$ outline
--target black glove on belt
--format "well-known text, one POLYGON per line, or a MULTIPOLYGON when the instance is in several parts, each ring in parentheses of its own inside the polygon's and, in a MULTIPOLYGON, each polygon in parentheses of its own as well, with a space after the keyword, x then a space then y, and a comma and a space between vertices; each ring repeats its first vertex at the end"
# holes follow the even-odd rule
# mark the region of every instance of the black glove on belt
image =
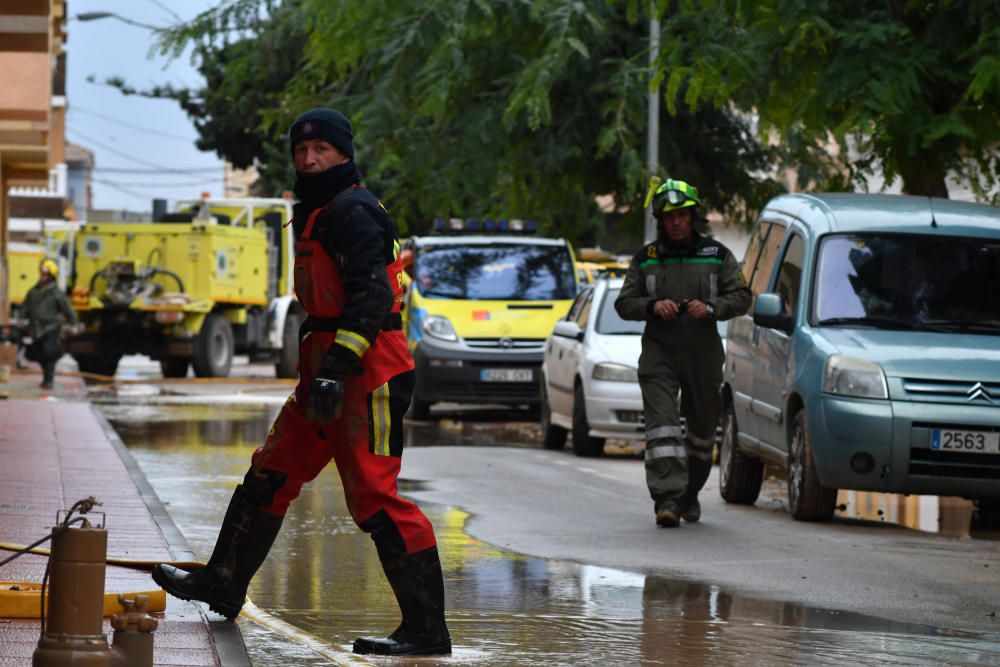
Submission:
POLYGON ((357 356, 342 345, 333 344, 328 351, 321 367, 311 383, 306 405, 306 418, 315 423, 326 423, 340 417, 349 377, 361 375, 364 370, 357 356))

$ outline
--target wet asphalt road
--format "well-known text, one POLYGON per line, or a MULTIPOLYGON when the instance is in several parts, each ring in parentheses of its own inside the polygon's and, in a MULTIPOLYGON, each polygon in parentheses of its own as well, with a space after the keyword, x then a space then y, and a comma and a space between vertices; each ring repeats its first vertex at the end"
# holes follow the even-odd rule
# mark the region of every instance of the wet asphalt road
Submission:
MULTIPOLYGON (((458 649, 448 664, 851 664, 1000 664, 1000 541, 950 538, 883 524, 839 519, 829 524, 803 524, 788 518, 780 485, 768 483, 756 507, 730 508, 719 499, 714 474, 703 497, 704 521, 674 530, 656 529, 643 481, 641 458, 627 454, 587 460, 538 448, 533 416, 519 411, 476 409, 437 412, 432 423, 409 422, 401 488, 422 505, 437 528, 444 556, 452 632, 458 649)), ((207 559, 220 514, 288 388, 262 382, 251 391, 178 386, 95 394, 191 543, 207 559), (251 392, 266 405, 240 405, 251 392)), ((343 649, 356 633, 391 629, 398 618, 368 539, 347 520, 335 471, 327 470, 304 492, 250 593, 257 605, 343 649)), ((256 664, 327 664, 242 623, 256 664)))

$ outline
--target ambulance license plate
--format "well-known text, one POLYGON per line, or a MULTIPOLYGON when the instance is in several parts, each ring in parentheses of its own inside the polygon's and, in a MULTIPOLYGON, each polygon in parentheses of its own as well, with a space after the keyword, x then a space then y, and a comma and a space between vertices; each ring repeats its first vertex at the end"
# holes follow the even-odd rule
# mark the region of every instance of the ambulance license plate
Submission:
POLYGON ((534 379, 532 369, 481 369, 481 381, 486 382, 530 382, 534 379))
POLYGON ((946 429, 931 429, 931 449, 938 451, 950 451, 981 454, 995 454, 1000 453, 1000 432, 969 431, 946 429))

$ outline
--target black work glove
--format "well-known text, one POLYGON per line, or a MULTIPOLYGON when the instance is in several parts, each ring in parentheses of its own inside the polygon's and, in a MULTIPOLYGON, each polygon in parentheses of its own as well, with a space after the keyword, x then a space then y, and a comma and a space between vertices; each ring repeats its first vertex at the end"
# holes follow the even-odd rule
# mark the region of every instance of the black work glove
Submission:
POLYGON ((334 344, 327 353, 316 377, 312 380, 306 406, 306 418, 315 423, 326 423, 340 417, 349 377, 363 374, 363 369, 357 356, 342 345, 334 344))

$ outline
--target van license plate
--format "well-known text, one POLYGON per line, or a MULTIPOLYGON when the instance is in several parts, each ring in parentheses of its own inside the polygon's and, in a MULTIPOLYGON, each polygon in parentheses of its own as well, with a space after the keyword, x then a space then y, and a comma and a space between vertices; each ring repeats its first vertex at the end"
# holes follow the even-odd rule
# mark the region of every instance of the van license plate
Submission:
POLYGON ((945 429, 932 429, 931 436, 931 449, 938 451, 952 451, 983 454, 995 454, 1000 453, 1000 432, 969 431, 945 429))
POLYGON ((533 374, 532 369, 481 369, 481 380, 484 382, 531 382, 533 378, 533 374))

